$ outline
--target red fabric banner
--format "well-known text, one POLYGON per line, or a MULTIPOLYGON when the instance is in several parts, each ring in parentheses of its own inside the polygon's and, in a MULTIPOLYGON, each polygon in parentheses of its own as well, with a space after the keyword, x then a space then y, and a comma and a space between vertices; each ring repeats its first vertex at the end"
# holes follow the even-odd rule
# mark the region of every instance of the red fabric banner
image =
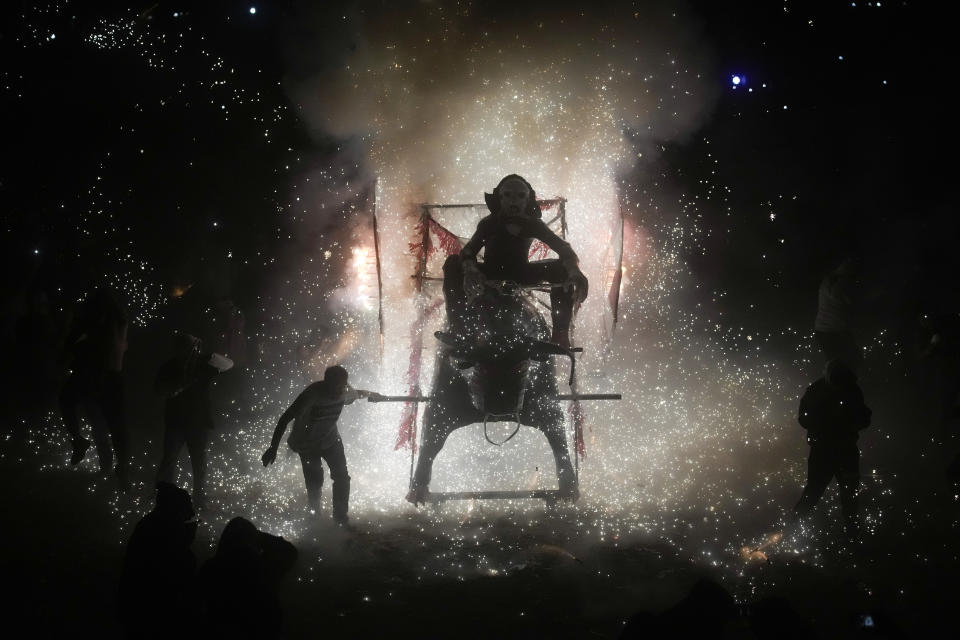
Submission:
POLYGON ((438 247, 443 250, 446 255, 454 255, 459 253, 463 246, 457 236, 437 222, 432 217, 429 218, 430 230, 437 238, 437 243, 431 243, 429 255, 432 256, 438 247))
MULTIPOLYGON (((420 304, 417 318, 411 327, 410 335, 411 339, 411 351, 408 369, 405 376, 405 380, 408 385, 408 396, 421 396, 420 380, 422 367, 423 339, 423 332, 428 320, 443 303, 443 298, 433 301, 428 305, 420 304)), ((419 402, 408 402, 404 404, 395 446, 395 450, 402 448, 411 448, 415 454, 417 447, 417 421, 419 410, 419 402)))

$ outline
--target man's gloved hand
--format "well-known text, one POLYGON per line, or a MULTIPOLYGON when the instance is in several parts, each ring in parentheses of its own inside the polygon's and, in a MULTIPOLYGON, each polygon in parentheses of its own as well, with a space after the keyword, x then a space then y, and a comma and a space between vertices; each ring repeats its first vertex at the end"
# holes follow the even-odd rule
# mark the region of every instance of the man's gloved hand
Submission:
POLYGON ((368 392, 367 399, 368 402, 376 402, 381 400, 384 396, 376 392, 368 392))
POLYGON ((464 291, 469 302, 482 294, 486 278, 473 260, 464 260, 463 264, 464 276, 464 291))
POLYGON ((581 304, 586 298, 588 293, 588 279, 577 266, 568 272, 568 278, 564 285, 564 290, 569 290, 573 289, 575 293, 575 300, 581 304))
POLYGON ((275 461, 277 454, 277 447, 272 446, 266 450, 261 459, 265 468, 275 461))

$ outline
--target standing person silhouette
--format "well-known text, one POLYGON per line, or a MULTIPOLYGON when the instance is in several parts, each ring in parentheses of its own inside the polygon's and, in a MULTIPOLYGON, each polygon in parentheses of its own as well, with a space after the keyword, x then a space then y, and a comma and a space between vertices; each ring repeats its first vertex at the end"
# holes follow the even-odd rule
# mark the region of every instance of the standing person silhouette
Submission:
POLYGON ((230 369, 233 365, 233 361, 222 355, 203 351, 201 341, 196 337, 186 334, 176 336, 176 354, 159 368, 154 387, 165 397, 163 455, 157 471, 157 482, 173 482, 178 458, 185 444, 190 456, 194 485, 193 502, 197 509, 205 509, 206 450, 210 434, 214 427, 210 406, 209 392, 210 384, 217 375, 230 369))
POLYGON ((80 433, 79 408, 84 408, 90 421, 102 473, 113 472, 114 454, 116 455, 116 474, 121 492, 129 487, 127 437, 124 416, 124 390, 122 372, 123 359, 127 346, 128 321, 125 312, 111 291, 102 287, 91 292, 81 307, 68 335, 65 346, 66 355, 72 356, 71 372, 61 391, 60 406, 65 427, 71 438, 72 452, 70 461, 73 466, 82 461, 90 444, 80 433))
POLYGON ((831 360, 825 370, 825 375, 808 387, 801 400, 798 420, 807 433, 807 439, 810 446, 807 483, 799 500, 794 509, 794 517, 805 518, 822 497, 833 477, 838 481, 842 514, 847 535, 853 537, 858 532, 859 516, 857 495, 860 481, 859 464, 860 452, 857 446, 859 432, 870 425, 872 412, 865 404, 854 371, 842 360, 831 360))

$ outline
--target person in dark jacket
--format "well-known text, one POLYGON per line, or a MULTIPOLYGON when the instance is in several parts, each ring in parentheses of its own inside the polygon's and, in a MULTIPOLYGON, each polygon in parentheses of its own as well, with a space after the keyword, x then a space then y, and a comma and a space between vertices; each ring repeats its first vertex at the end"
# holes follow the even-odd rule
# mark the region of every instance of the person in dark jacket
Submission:
POLYGON ((323 474, 321 459, 327 462, 333 482, 332 493, 332 508, 334 521, 339 525, 348 526, 348 509, 350 482, 343 444, 337 428, 337 421, 344 405, 353 403, 358 398, 375 398, 380 395, 369 391, 353 389, 348 383, 348 373, 342 366, 333 366, 326 369, 324 379, 307 387, 281 416, 276 427, 269 447, 262 457, 262 463, 266 467, 275 461, 279 444, 289 422, 294 420, 294 426, 288 441, 289 447, 300 455, 310 510, 315 514, 319 514, 323 474))
POLYGON ((99 288, 91 292, 81 307, 68 335, 65 346, 65 355, 72 358, 70 375, 62 388, 59 401, 64 424, 71 438, 72 452, 70 461, 73 466, 82 461, 90 444, 80 433, 79 408, 84 408, 90 421, 102 473, 112 472, 116 454, 116 474, 122 491, 129 487, 127 438, 124 416, 124 386, 121 372, 124 354, 127 348, 127 318, 123 308, 109 289, 99 288))
POLYGON ((214 426, 210 408, 209 387, 215 376, 233 367, 233 361, 219 354, 203 352, 200 339, 187 334, 181 334, 176 337, 176 355, 159 367, 155 382, 155 389, 165 397, 164 418, 165 426, 162 458, 157 471, 157 482, 174 482, 177 462, 182 449, 185 444, 190 455, 194 489, 193 500, 196 507, 202 509, 205 503, 206 449, 210 434, 214 426))
POLYGON ((190 547, 195 537, 197 525, 190 496, 186 491, 168 483, 160 482, 156 489, 156 506, 136 526, 127 546, 119 586, 118 611, 128 638, 160 638, 179 637, 195 623, 198 610, 194 586, 196 559, 190 547))
POLYGON ((569 244, 558 236, 544 224, 534 190, 523 177, 512 174, 502 179, 492 194, 485 194, 486 204, 491 213, 480 221, 473 235, 457 256, 451 256, 445 261, 443 286, 448 317, 453 335, 462 335, 466 328, 468 302, 482 292, 484 280, 510 280, 522 284, 563 284, 551 288, 551 313, 553 325, 553 342, 569 348, 569 330, 575 301, 584 301, 588 291, 588 280, 580 270, 578 257, 569 244), (559 261, 529 262, 530 248, 534 239, 540 240, 559 255, 559 261), (477 257, 481 249, 485 249, 483 262, 478 262, 477 257))
POLYGON ((736 620, 738 612, 735 600, 720 584, 708 579, 700 579, 682 600, 670 608, 658 614, 642 611, 637 613, 628 620, 619 636, 619 640, 637 640, 651 638, 724 638, 726 627, 736 620))
POLYGON ((198 577, 198 585, 205 607, 207 637, 261 639, 280 637, 282 630, 282 609, 276 592, 279 581, 293 566, 297 558, 297 549, 283 538, 260 531, 247 519, 237 516, 229 521, 221 535, 215 556, 204 564, 198 577))
POLYGON ((870 425, 872 412, 865 404, 856 376, 851 367, 841 360, 831 360, 827 365, 824 375, 809 386, 801 400, 798 420, 806 431, 810 450, 808 462, 808 480, 800 499, 793 510, 796 518, 804 518, 820 500, 831 480, 836 477, 839 488, 841 507, 847 531, 851 535, 856 533, 858 522, 859 459, 860 453, 857 444, 859 432, 870 425))

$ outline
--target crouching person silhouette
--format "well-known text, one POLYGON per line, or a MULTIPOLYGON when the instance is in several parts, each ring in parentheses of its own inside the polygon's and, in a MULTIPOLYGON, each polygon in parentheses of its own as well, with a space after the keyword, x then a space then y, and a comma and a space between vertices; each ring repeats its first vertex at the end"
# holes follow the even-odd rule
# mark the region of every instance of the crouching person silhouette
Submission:
POLYGON ((204 564, 197 578, 206 614, 205 637, 226 638, 255 638, 259 640, 283 637, 283 624, 282 607, 277 592, 280 581, 295 564, 298 553, 295 547, 283 538, 258 530, 254 524, 242 517, 235 517, 228 522, 220 537, 215 555, 204 564))
POLYGON ((343 444, 337 426, 337 422, 344 405, 353 403, 357 398, 377 398, 379 394, 369 391, 353 389, 348 383, 348 372, 341 366, 333 366, 326 369, 324 379, 308 386, 295 400, 279 419, 269 447, 261 458, 265 467, 275 462, 279 444, 289 422, 294 420, 294 426, 288 441, 290 448, 300 455, 307 492, 309 508, 313 514, 319 514, 323 479, 322 459, 329 465, 332 482, 332 508, 334 521, 341 526, 349 525, 348 510, 350 482, 343 444))
POLYGON ((462 337, 469 325, 469 301, 481 294, 486 279, 514 281, 521 284, 553 284, 550 295, 553 330, 552 341, 566 348, 570 346, 569 330, 575 303, 584 301, 588 291, 588 280, 580 269, 578 256, 569 244, 550 230, 542 220, 542 212, 537 202, 536 194, 528 182, 519 175, 512 174, 504 177, 491 194, 484 194, 490 215, 480 220, 473 235, 457 256, 449 256, 444 265, 443 287, 450 330, 454 339, 462 337), (559 259, 529 263, 530 248, 534 239, 540 240, 559 255, 559 259), (478 263, 477 256, 484 249, 484 260, 478 263))
POLYGON ((199 615, 195 585, 196 560, 191 548, 197 527, 190 495, 186 491, 167 482, 159 482, 156 488, 156 506, 136 526, 127 546, 120 580, 118 610, 127 638, 161 638, 178 637, 193 626, 199 615))

